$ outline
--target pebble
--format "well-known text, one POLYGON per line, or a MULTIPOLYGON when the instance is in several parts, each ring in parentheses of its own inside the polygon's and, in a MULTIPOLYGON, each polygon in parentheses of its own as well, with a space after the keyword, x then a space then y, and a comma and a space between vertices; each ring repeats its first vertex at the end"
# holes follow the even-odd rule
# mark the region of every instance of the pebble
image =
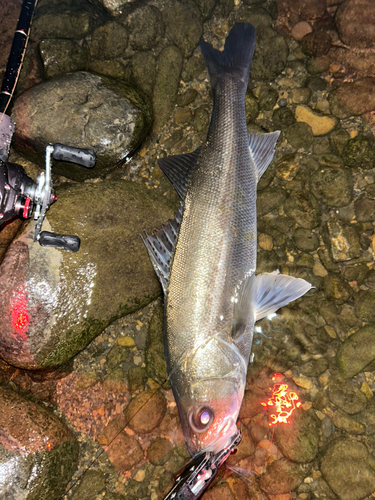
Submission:
POLYGON ((302 21, 298 23, 292 28, 291 35, 295 40, 300 41, 307 34, 312 32, 312 28, 310 24, 306 21, 302 21))
POLYGON ((337 121, 335 117, 329 116, 320 115, 311 110, 308 106, 303 105, 299 105, 296 107, 295 116, 297 122, 303 122, 308 124, 311 128, 314 136, 319 136, 327 134, 333 130, 336 126, 337 121))
POLYGON ((117 340, 117 344, 122 347, 134 347, 135 345, 134 339, 131 337, 127 336, 125 337, 118 337, 117 340))

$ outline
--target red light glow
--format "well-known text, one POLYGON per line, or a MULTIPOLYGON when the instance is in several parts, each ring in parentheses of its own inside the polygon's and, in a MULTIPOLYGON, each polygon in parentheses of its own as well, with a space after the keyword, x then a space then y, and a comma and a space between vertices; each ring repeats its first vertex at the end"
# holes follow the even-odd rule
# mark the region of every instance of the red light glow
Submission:
POLYGON ((18 335, 18 337, 27 338, 26 332, 27 334, 28 327, 30 320, 28 309, 28 297, 25 291, 23 290, 18 292, 14 292, 11 305, 11 322, 12 326, 18 335))
MULTIPOLYGON (((291 422, 289 419, 294 411, 301 406, 298 395, 293 391, 289 391, 288 384, 281 382, 277 382, 268 390, 272 391, 272 396, 268 399, 266 403, 262 402, 261 405, 265 407, 275 407, 274 413, 269 416, 272 420, 268 425, 270 426, 278 424, 290 424, 291 422)), ((280 374, 275 374, 272 380, 277 380, 283 376, 280 374)))

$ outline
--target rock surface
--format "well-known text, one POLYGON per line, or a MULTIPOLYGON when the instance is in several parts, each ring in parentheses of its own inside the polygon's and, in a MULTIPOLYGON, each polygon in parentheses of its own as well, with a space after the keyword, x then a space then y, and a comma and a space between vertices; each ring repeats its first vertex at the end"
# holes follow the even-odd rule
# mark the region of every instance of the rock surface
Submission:
POLYGON ((33 87, 24 93, 16 100, 12 115, 17 124, 17 131, 14 138, 15 145, 38 160, 44 158, 45 146, 49 143, 53 144, 58 142, 74 147, 94 149, 97 155, 97 164, 93 170, 66 164, 54 165, 54 171, 76 180, 102 176, 112 170, 118 162, 124 161, 143 140, 151 125, 152 117, 150 105, 145 97, 129 85, 119 83, 104 77, 86 72, 76 72, 61 76, 33 87))
POLYGON ((55 366, 65 362, 83 348, 113 320, 146 304, 160 294, 160 287, 140 238, 143 229, 151 231, 171 216, 173 212, 165 201, 143 187, 127 181, 105 181, 94 184, 67 185, 56 192, 59 200, 49 211, 47 220, 52 231, 59 233, 80 234, 81 247, 78 253, 73 254, 50 248, 41 247, 32 241, 33 223, 10 246, 1 265, 2 294, 0 298, 1 322, 1 356, 10 363, 25 368, 38 368, 55 366), (140 260, 143 251, 145 259, 140 260))
POLYGON ((15 500, 33 498, 37 498, 41 500, 59 500, 63 494, 66 486, 71 478, 78 461, 78 444, 70 430, 53 414, 38 404, 26 400, 13 391, 0 387, 0 466, 1 470, 0 495, 4 500, 15 500))

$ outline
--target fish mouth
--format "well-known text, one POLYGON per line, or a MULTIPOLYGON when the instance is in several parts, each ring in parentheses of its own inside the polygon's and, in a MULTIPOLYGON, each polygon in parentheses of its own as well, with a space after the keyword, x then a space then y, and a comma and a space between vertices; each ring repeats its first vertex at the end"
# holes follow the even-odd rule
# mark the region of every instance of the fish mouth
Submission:
POLYGON ((233 436, 238 433, 238 429, 236 423, 236 419, 229 415, 224 418, 219 427, 215 430, 216 438, 212 440, 207 444, 204 438, 200 439, 197 435, 190 442, 186 442, 187 447, 190 454, 193 458, 202 453, 203 452, 212 452, 216 454, 225 448, 232 440, 233 436))

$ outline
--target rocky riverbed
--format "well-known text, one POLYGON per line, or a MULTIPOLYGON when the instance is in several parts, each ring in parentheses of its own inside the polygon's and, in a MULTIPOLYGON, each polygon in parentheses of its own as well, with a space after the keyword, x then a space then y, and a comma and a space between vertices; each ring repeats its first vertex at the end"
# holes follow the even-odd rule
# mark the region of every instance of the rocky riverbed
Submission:
MULTIPOLYGON (((98 166, 89 172, 63 163, 55 166, 54 181, 58 200, 47 214, 46 225, 59 233, 78 234, 83 242, 77 255, 37 246, 31 241, 32 223, 13 222, 0 232, 0 469, 8 471, 0 477, 0 499, 77 500, 142 500, 163 498, 177 472, 189 461, 166 371, 162 341, 162 293, 138 234, 158 228, 177 210, 178 197, 158 167, 157 158, 195 150, 205 140, 212 102, 208 76, 198 45, 201 35, 219 49, 234 22, 251 22, 257 30, 257 43, 246 100, 248 128, 263 131, 282 130, 274 160, 258 185, 258 272, 278 270, 310 281, 315 288, 303 298, 256 325, 253 351, 239 423, 244 439, 203 498, 207 500, 313 500, 371 500, 375 492, 375 279, 374 258, 375 188, 375 6, 373 0, 91 0, 39 0, 13 112, 17 127, 10 160, 22 164, 35 179, 43 163, 45 143, 58 141, 98 150, 98 166), (288 385, 283 400, 296 402, 288 424, 273 424, 271 398, 277 382, 288 385)), ((4 69, 20 2, 2 0, 4 27, 1 37, 0 71, 4 69)))

